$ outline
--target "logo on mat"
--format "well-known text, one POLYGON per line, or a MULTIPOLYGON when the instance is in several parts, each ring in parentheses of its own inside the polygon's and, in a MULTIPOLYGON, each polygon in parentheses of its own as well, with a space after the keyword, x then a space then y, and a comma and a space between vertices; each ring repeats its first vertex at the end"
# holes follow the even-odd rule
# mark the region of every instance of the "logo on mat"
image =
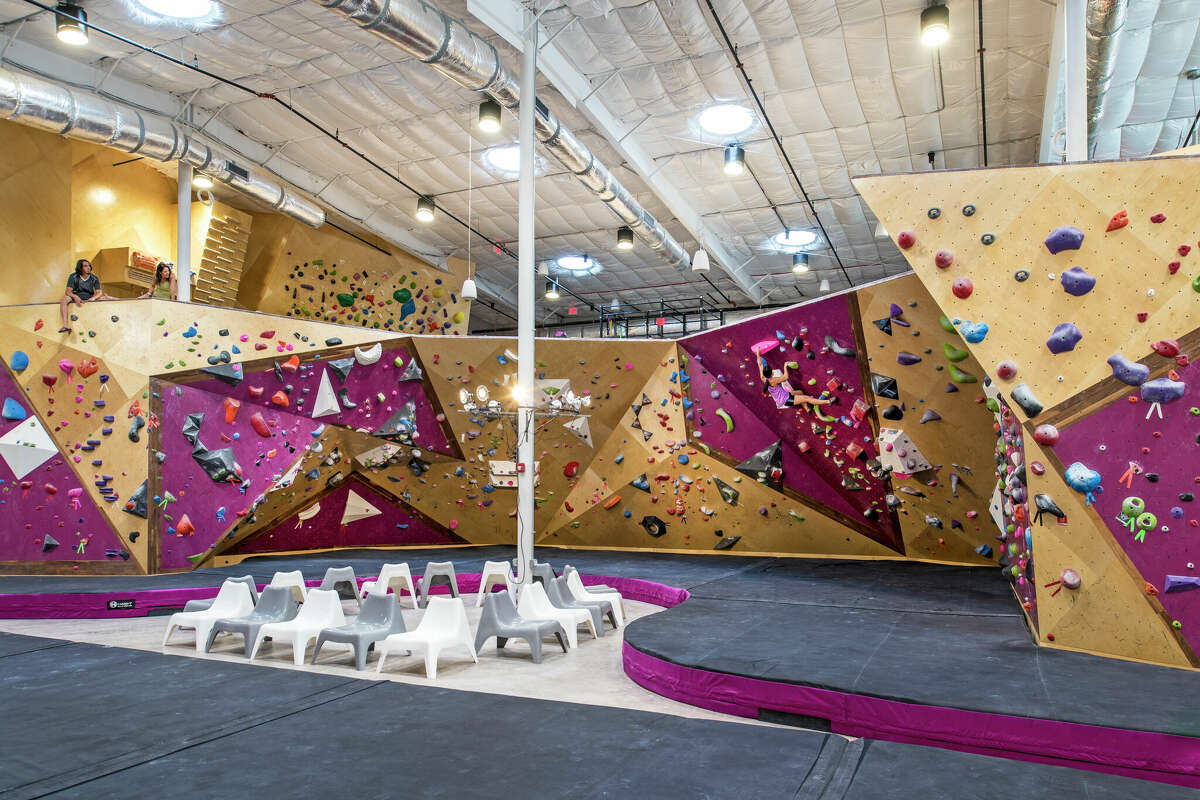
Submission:
POLYGON ((125 599, 123 600, 111 600, 107 602, 107 608, 110 610, 114 610, 135 609, 135 599, 125 599))

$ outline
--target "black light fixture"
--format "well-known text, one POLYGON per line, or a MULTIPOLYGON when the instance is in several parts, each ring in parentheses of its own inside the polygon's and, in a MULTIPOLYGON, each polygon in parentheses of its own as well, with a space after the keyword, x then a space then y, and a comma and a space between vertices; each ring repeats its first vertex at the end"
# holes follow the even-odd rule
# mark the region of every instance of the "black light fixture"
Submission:
POLYGON ((75 4, 63 2, 55 6, 56 36, 61 42, 75 46, 80 46, 88 43, 87 23, 87 14, 81 7, 75 4))
POLYGON ((741 175, 745 169, 745 150, 739 145, 736 144, 726 145, 724 156, 724 173, 731 176, 741 175))
POLYGON ((792 271, 800 275, 809 271, 808 262, 809 258, 807 253, 798 252, 793 254, 792 259, 792 271))
POLYGON ((626 226, 621 226, 617 232, 617 249, 628 250, 634 248, 633 232, 631 228, 626 226))
POLYGON ((478 125, 479 129, 487 133, 494 133, 499 131, 501 127, 501 108, 500 104, 493 100, 488 99, 480 103, 478 114, 478 125))
POLYGON ((939 3, 925 8, 920 15, 920 36, 922 44, 928 47, 939 47, 949 39, 949 12, 947 6, 939 3))
POLYGON ((552 279, 548 278, 546 281, 544 296, 546 300, 556 300, 560 299, 560 296, 556 282, 552 279))
POLYGON ((416 213, 415 215, 418 220, 425 223, 429 223, 433 221, 435 216, 435 206, 433 201, 430 197, 420 196, 417 201, 416 213))

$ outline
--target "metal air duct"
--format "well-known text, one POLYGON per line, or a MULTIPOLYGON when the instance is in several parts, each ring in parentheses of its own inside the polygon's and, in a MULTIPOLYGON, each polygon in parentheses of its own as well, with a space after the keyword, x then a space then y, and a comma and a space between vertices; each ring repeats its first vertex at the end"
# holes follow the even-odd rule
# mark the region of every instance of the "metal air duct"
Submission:
MULTIPOLYGON (((455 19, 422 0, 314 0, 427 64, 466 88, 483 93, 510 110, 515 110, 521 101, 517 82, 501 61, 495 48, 455 19)), ((608 207, 648 245, 678 269, 687 269, 691 263, 688 253, 587 148, 550 111, 544 103, 535 98, 535 129, 537 138, 553 156, 608 207)))
POLYGON ((1088 0, 1086 9, 1087 108, 1088 153, 1090 157, 1098 131, 1098 122, 1103 110, 1103 105, 1112 80, 1118 43, 1117 38, 1125 22, 1127 9, 1127 0, 1088 0))
POLYGON ((284 214, 315 228, 321 227, 326 219, 323 209, 267 173, 240 165, 238 157, 211 144, 165 118, 105 99, 94 94, 0 68, 0 118, 68 137, 163 161, 183 161, 239 192, 257 200, 284 214))

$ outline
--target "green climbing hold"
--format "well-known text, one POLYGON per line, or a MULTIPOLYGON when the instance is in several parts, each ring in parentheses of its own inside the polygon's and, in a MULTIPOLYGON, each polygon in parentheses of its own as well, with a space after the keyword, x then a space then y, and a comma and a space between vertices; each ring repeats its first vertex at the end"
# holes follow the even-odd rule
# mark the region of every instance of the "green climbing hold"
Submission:
POLYGON ((974 383, 978 381, 977 377, 959 369, 953 364, 949 365, 950 376, 955 383, 974 383))
POLYGON ((943 315, 939 317, 939 324, 946 332, 958 334, 958 332, 953 323, 945 316, 943 315))
POLYGON ((1200 274, 1196 274, 1198 275, 1193 279, 1192 283, 1192 287, 1196 292, 1200 292, 1200 274))
POLYGON ((969 356, 969 352, 963 349, 958 348, 950 343, 943 343, 942 347, 945 357, 952 362, 959 362, 965 359, 969 356))
POLYGON ((194 566, 199 564, 205 557, 205 553, 202 552, 197 554, 187 556, 187 558, 194 566))
POLYGON ((725 433, 731 433, 734 429, 734 422, 728 413, 722 408, 718 408, 715 413, 719 417, 725 422, 725 433))
POLYGON ((788 514, 795 519, 800 522, 805 522, 805 517, 793 509, 794 510, 789 510, 788 514))
POLYGON ((156 324, 157 326, 161 326, 165 325, 166 319, 164 318, 159 320, 156 324))
POLYGON ((397 302, 404 303, 409 301, 412 296, 411 292, 405 288, 394 290, 393 297, 397 302))
POLYGON ((999 413, 999 404, 995 398, 989 397, 986 402, 986 406, 988 410, 994 413, 999 413))
POLYGON ((338 293, 336 298, 340 306, 345 307, 349 307, 353 305, 356 299, 355 295, 348 293, 338 293))
POLYGON ((700 442, 695 442, 694 446, 703 451, 707 455, 711 455, 711 449, 706 443, 700 442))

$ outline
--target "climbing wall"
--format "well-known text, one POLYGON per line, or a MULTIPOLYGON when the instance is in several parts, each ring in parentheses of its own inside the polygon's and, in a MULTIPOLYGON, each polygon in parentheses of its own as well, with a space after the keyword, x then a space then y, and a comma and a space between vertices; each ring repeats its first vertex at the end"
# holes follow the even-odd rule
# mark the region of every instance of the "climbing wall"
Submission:
POLYGON ((1033 585, 1036 600, 1022 597, 1027 610, 1033 606, 1040 640, 1060 646, 1194 667, 1198 605, 1189 593, 1195 574, 1186 532, 1192 528, 1193 464, 1200 462, 1190 361, 1200 339, 1200 262, 1196 261, 1198 201, 1193 188, 1200 164, 1194 156, 1122 162, 859 178, 854 181, 944 313, 943 328, 956 331, 995 383, 997 405, 1008 406, 1020 430, 1007 429, 1006 472, 1024 482, 1002 499, 1025 519, 1008 517, 1003 549, 1031 549, 1014 563, 1033 585))

